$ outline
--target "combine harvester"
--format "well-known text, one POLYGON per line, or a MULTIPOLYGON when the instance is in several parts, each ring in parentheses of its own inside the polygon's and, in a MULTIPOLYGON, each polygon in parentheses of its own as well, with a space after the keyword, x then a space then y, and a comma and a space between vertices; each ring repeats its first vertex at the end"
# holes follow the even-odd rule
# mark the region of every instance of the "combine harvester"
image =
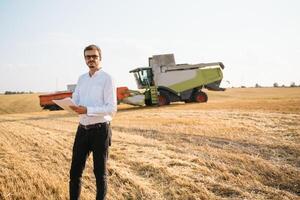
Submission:
MULTIPOLYGON (((222 70, 225 66, 220 62, 213 63, 189 64, 175 64, 174 54, 167 54, 163 55, 156 55, 149 58, 149 67, 137 68, 130 71, 134 76, 139 90, 131 90, 126 87, 117 87, 117 95, 118 103, 125 103, 140 106, 146 105, 147 106, 159 105, 160 106, 167 105, 173 102, 183 101, 187 103, 192 102, 207 102, 208 98, 206 93, 201 90, 205 88, 216 91, 224 91, 225 89, 219 87, 223 77, 222 70)), ((40 95, 40 104, 43 108, 52 110, 60 108, 51 101, 53 100, 72 96, 72 91, 63 92, 44 95, 40 95)))
POLYGON ((201 90, 205 88, 216 91, 224 91, 225 89, 219 87, 223 77, 222 70, 224 67, 223 63, 219 62, 215 63, 204 63, 191 65, 189 64, 175 64, 174 54, 167 54, 163 55, 156 55, 149 58, 149 66, 147 67, 133 69, 129 72, 134 74, 138 88, 143 90, 141 92, 130 90, 126 87, 118 88, 118 101, 134 105, 145 105, 149 106, 154 105, 167 105, 173 102, 183 101, 187 103, 192 102, 207 102, 208 98, 206 93, 201 90))

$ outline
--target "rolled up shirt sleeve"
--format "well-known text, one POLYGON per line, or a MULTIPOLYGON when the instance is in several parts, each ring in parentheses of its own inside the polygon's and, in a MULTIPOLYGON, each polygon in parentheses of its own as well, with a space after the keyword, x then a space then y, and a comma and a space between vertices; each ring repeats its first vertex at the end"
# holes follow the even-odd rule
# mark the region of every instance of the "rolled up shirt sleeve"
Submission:
POLYGON ((116 88, 113 79, 110 77, 108 77, 104 85, 103 96, 104 104, 100 106, 87 106, 87 115, 90 116, 98 116, 109 115, 113 116, 117 111, 117 107, 116 88))

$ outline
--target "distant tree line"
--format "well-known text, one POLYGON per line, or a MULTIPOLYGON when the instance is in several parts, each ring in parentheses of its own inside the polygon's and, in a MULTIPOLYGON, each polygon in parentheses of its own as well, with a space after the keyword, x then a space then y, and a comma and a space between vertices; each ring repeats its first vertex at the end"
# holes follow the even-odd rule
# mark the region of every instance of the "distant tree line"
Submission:
POLYGON ((273 87, 300 87, 300 84, 297 86, 295 82, 290 82, 292 83, 288 86, 285 86, 284 84, 280 86, 276 81, 273 85, 273 87))
POLYGON ((19 94, 31 94, 34 92, 30 91, 28 92, 20 91, 5 91, 4 94, 6 95, 19 94))
MULTIPOLYGON (((298 85, 297 86, 295 82, 290 82, 292 83, 288 86, 284 85, 285 84, 279 85, 279 83, 275 82, 273 85, 273 87, 277 88, 282 87, 300 87, 300 84, 298 85)), ((264 86, 259 85, 261 84, 256 83, 254 87, 257 88, 261 88, 264 86)), ((248 88, 246 86, 242 85, 241 88, 248 88)))

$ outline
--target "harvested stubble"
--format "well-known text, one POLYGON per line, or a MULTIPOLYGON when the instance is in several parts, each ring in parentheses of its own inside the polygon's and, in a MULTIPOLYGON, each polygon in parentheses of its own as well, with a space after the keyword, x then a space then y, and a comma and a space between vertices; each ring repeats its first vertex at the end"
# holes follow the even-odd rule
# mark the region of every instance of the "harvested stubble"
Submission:
MULTIPOLYGON (((113 130, 113 139, 108 166, 109 178, 108 200, 133 199, 267 199, 299 199, 300 191, 300 88, 280 88, 276 89, 268 88, 257 89, 231 89, 222 93, 209 93, 210 101, 205 104, 178 104, 157 108, 138 108, 122 105, 112 124, 113 130)), ((64 111, 50 112, 38 112, 0 115, 0 199, 68 199, 68 178, 72 145, 78 117, 70 115, 64 111)), ((86 200, 95 198, 95 180, 92 167, 92 160, 90 155, 83 177, 82 199, 86 200)), ((10 109, 15 111, 19 109, 10 109)))

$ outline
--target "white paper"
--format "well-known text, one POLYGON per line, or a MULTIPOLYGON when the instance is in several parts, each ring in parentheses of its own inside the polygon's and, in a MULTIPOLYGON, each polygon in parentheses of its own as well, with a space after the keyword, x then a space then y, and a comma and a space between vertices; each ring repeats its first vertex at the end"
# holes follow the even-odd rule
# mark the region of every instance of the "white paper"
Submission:
POLYGON ((68 106, 77 106, 70 97, 65 98, 60 100, 52 100, 53 102, 65 110, 70 111, 68 112, 77 113, 68 106))

